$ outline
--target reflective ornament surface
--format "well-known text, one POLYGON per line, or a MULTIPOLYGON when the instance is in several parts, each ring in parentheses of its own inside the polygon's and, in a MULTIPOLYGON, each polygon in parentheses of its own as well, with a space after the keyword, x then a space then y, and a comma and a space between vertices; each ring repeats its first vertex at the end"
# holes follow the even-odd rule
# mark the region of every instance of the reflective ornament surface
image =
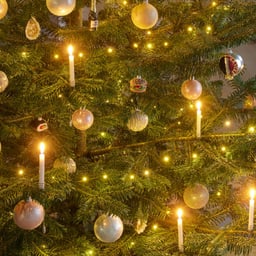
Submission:
POLYGON ((15 206, 14 211, 14 221, 16 225, 23 229, 27 230, 31 230, 36 228, 42 223, 44 219, 45 213, 44 209, 42 205, 36 201, 31 199, 31 196, 27 201, 23 200, 21 201, 15 206))
POLYGON ((54 161, 53 167, 56 168, 61 168, 65 170, 70 174, 75 173, 76 171, 76 162, 70 157, 64 157, 66 156, 58 158, 54 161))
POLYGON ((25 30, 25 34, 27 39, 32 40, 34 40, 38 38, 41 32, 41 29, 39 24, 36 19, 37 18, 31 17, 27 23, 25 30))
POLYGON ((64 16, 70 14, 74 9, 76 5, 76 0, 46 0, 46 5, 49 11, 53 14, 57 16, 64 16))
POLYGON ((4 91, 7 87, 9 82, 8 79, 8 78, 4 72, 2 71, 0 71, 0 93, 4 91))
POLYGON ((127 124, 128 129, 136 132, 138 131, 142 131, 148 124, 148 116, 140 110, 137 109, 131 116, 128 121, 127 124))
POLYGON ((194 79, 190 79, 185 81, 184 81, 181 87, 181 92, 184 97, 189 100, 194 100, 198 99, 201 95, 202 91, 202 86, 200 82, 194 79))
POLYGON ((186 188, 183 195, 184 202, 185 202, 187 206, 193 209, 199 209, 204 207, 208 202, 209 198, 209 194, 208 189, 204 186, 200 184, 196 184, 192 186, 186 188))
POLYGON ((133 8, 131 13, 131 17, 133 24, 137 27, 141 29, 149 29, 151 28, 157 23, 158 19, 158 12, 156 8, 152 5, 146 2, 143 3, 138 5, 133 8))
POLYGON ((107 243, 111 243, 117 241, 121 236, 123 232, 123 223, 121 219, 117 216, 111 216, 104 214, 97 218, 96 222, 95 220, 94 228, 94 232, 96 237, 101 241, 107 243))
POLYGON ((137 93, 141 93, 146 91, 147 87, 147 81, 140 76, 138 76, 130 80, 130 91, 137 93))
POLYGON ((91 111, 90 111, 86 109, 79 109, 74 112, 72 116, 72 123, 74 127, 80 130, 86 130, 91 127, 94 121, 94 117, 91 111))
POLYGON ((8 9, 8 5, 6 0, 0 0, 0 19, 4 18, 6 16, 8 9))

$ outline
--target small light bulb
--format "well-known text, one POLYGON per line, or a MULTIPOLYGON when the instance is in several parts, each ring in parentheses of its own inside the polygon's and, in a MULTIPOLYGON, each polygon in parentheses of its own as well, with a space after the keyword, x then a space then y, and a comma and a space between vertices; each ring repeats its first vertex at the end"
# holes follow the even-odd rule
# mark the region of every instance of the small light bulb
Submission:
POLYGON ((147 176, 151 175, 150 174, 150 171, 148 169, 144 171, 144 175, 147 176))
POLYGON ((168 42, 164 42, 164 46, 166 47, 170 44, 168 42))
POLYGON ((192 156, 193 159, 196 159, 197 158, 197 154, 195 153, 193 153, 192 156))
POLYGON ((225 152, 226 151, 226 147, 224 146, 222 146, 221 149, 222 152, 225 152))
POLYGON ((23 169, 20 169, 18 172, 18 173, 21 177, 24 173, 23 169))
POLYGON ((106 133, 104 132, 102 132, 100 133, 101 137, 106 137, 106 133))
POLYGON ((213 1, 211 5, 213 6, 211 7, 213 7, 217 6, 217 2, 215 1, 213 1))
POLYGON ((187 30, 188 32, 192 32, 193 31, 193 27, 192 26, 188 26, 187 30))
POLYGON ((249 126, 248 132, 250 133, 254 133, 255 131, 255 129, 252 125, 250 128, 249 126))
POLYGON ((139 44, 138 46, 138 43, 133 43, 133 47, 136 48, 138 48, 139 44))
POLYGON ((23 58, 26 58, 27 56, 27 52, 23 51, 21 54, 23 58))
POLYGON ((107 49, 108 53, 113 53, 113 48, 110 47, 107 49))
POLYGON ((147 31, 147 35, 151 35, 153 33, 150 31, 151 30, 147 31))
POLYGON ((108 179, 108 175, 106 174, 104 174, 103 177, 103 179, 106 179, 104 180, 108 179))
POLYGON ((130 176, 131 181, 132 179, 133 181, 135 177, 132 173, 130 176))
POLYGON ((89 179, 85 176, 83 176, 82 179, 83 182, 87 182, 88 180, 89 179))
POLYGON ((58 54, 54 54, 54 59, 59 59, 59 55, 58 54))
POLYGON ((129 3, 125 0, 123 1, 123 5, 127 5, 129 3))
POLYGON ((216 194, 218 197, 221 196, 221 192, 218 191, 216 194))
POLYGON ((209 25, 207 26, 206 27, 206 33, 208 34, 212 31, 212 27, 209 25))
POLYGON ((78 55, 81 59, 84 55, 81 51, 78 55))
POLYGON ((230 120, 226 120, 228 121, 225 121, 225 126, 228 127, 231 125, 231 121, 230 120))
POLYGON ((155 224, 152 226, 153 230, 157 230, 158 226, 159 225, 155 224))
POLYGON ((166 155, 164 157, 163 155, 163 160, 166 164, 167 163, 170 161, 170 157, 166 155))

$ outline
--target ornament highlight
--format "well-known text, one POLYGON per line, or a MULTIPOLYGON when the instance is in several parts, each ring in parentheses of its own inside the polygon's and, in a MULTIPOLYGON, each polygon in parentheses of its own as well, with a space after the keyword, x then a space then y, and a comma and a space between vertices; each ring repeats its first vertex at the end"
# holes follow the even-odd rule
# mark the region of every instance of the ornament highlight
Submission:
POLYGON ((132 21, 135 26, 141 29, 149 29, 153 27, 157 23, 158 19, 158 12, 156 8, 152 5, 148 3, 148 1, 143 2, 143 3, 136 6, 132 9, 131 16, 132 21))
POLYGON ((0 0, 0 19, 4 18, 6 16, 8 9, 8 4, 6 0, 0 0))
POLYGON ((138 109, 137 108, 133 114, 132 114, 127 123, 127 125, 128 129, 129 129, 136 132, 141 131, 148 125, 148 116, 140 110, 138 109))
POLYGON ((41 32, 41 29, 39 24, 36 19, 37 18, 31 17, 27 23, 25 30, 25 34, 27 39, 32 40, 34 40, 38 38, 41 32))
POLYGON ((27 201, 23 200, 21 201, 15 206, 14 211, 14 221, 16 225, 23 229, 27 230, 31 230, 37 228, 42 223, 44 219, 45 213, 44 209, 42 205, 36 201, 31 199, 31 196, 27 201))
POLYGON ((140 76, 138 76, 130 80, 130 91, 137 93, 141 93, 146 91, 147 87, 147 81, 140 76))
POLYGON ((107 243, 111 243, 117 241, 121 236, 123 232, 123 223, 121 219, 117 216, 112 216, 114 215, 109 216, 109 215, 104 214, 97 218, 96 222, 95 220, 94 228, 94 232, 96 237, 101 241, 107 243))
POLYGON ((74 9, 76 5, 76 0, 46 0, 46 5, 49 11, 53 14, 57 16, 65 16, 71 13, 74 9))
POLYGON ((7 87, 9 82, 8 79, 8 78, 4 72, 2 71, 0 71, 0 93, 4 91, 7 87))
POLYGON ((183 195, 184 202, 185 202, 187 206, 193 209, 199 209, 205 207, 205 206, 208 202, 209 198, 209 193, 206 187, 200 184, 196 184, 192 186, 186 188, 183 195))
POLYGON ((74 112, 72 116, 72 123, 74 126, 76 128, 80 130, 86 130, 91 127, 94 121, 94 117, 91 111, 90 111, 86 109, 79 109, 74 112))
POLYGON ((230 80, 231 80, 237 75, 241 72, 244 67, 244 63, 242 58, 240 55, 236 54, 234 54, 231 50, 230 52, 226 54, 224 54, 223 58, 222 56, 219 62, 219 66, 221 70, 224 74, 225 79, 230 80))
POLYGON ((184 81, 181 87, 181 92, 184 97, 189 100, 194 100, 198 99, 201 95, 202 91, 202 87, 201 83, 193 78, 191 79, 187 79, 189 80, 184 81))
POLYGON ((56 168, 61 168, 67 171, 67 173, 71 174, 76 172, 76 162, 70 157, 64 157, 66 156, 58 158, 54 161, 53 167, 56 168))

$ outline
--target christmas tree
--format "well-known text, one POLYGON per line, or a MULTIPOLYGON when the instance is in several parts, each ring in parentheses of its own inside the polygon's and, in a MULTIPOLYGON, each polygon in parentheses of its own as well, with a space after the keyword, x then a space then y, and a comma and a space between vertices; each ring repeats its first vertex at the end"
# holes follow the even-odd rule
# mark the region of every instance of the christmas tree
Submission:
POLYGON ((9 256, 55 255, 108 256, 153 256, 176 255, 200 256, 248 255, 256 244, 254 226, 254 191, 256 187, 255 164, 256 159, 255 132, 255 109, 256 77, 245 78, 244 73, 248 67, 236 47, 256 41, 256 1, 203 0, 130 1, 111 0, 102 2, 74 0, 43 1, 17 0, 0 0, 0 107, 0 139, 1 143, 0 168, 0 255, 9 256), (229 88, 229 94, 223 97, 223 88, 229 88))

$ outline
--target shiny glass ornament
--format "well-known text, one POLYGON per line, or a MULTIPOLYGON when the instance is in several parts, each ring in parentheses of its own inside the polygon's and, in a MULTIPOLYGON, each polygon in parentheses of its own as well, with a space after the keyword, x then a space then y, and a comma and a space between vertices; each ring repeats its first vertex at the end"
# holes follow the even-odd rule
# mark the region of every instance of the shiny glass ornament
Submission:
POLYGON ((147 81, 140 76, 138 76, 130 80, 130 91, 137 93, 141 93, 146 91, 147 87, 147 81))
POLYGON ((0 71, 0 93, 4 91, 7 87, 9 82, 8 79, 8 78, 4 72, 2 71, 0 71))
POLYGON ((74 9, 76 5, 76 0, 46 0, 46 5, 49 11, 53 14, 57 16, 65 16, 71 13, 74 9))
POLYGON ((74 127, 80 130, 86 130, 91 127, 94 121, 94 117, 91 111, 90 111, 86 109, 79 109, 74 112, 72 116, 72 123, 74 127))
POLYGON ((95 220, 94 228, 94 232, 96 237, 101 241, 107 243, 111 243, 117 241, 121 236, 123 232, 123 223, 121 219, 117 216, 111 216, 104 214, 97 218, 96 222, 95 220))
POLYGON ((59 157, 61 158, 57 158, 54 162, 53 167, 56 168, 61 168, 67 171, 67 173, 71 174, 76 172, 76 162, 70 157, 59 157))
POLYGON ((128 121, 127 124, 127 126, 130 130, 135 131, 141 131, 146 128, 146 127, 148 124, 148 116, 140 110, 137 109, 131 116, 128 121))
POLYGON ((36 19, 37 18, 31 17, 27 23, 25 30, 25 34, 27 39, 32 40, 34 40, 38 38, 41 32, 41 29, 39 24, 36 19))
POLYGON ((187 206, 193 209, 199 209, 205 207, 205 206, 208 202, 209 198, 209 193, 207 188, 203 185, 199 184, 196 184, 192 186, 186 188, 183 194, 183 199, 187 206))
POLYGON ((44 209, 42 205, 36 201, 31 199, 31 196, 27 201, 23 200, 21 201, 15 206, 14 211, 14 221, 16 225, 23 229, 27 230, 31 230, 37 228, 42 223, 44 219, 45 213, 44 209))
POLYGON ((181 92, 184 97, 189 100, 194 100, 198 99, 201 95, 202 91, 202 86, 200 82, 194 79, 190 79, 185 81, 184 81, 181 87, 181 92))
POLYGON ((156 8, 152 5, 148 3, 148 1, 143 2, 143 3, 136 6, 132 9, 131 16, 132 21, 135 26, 141 29, 149 29, 151 28, 157 23, 158 19, 158 12, 156 8))
POLYGON ((0 0, 0 19, 4 18, 6 16, 8 9, 8 5, 6 0, 0 0))

